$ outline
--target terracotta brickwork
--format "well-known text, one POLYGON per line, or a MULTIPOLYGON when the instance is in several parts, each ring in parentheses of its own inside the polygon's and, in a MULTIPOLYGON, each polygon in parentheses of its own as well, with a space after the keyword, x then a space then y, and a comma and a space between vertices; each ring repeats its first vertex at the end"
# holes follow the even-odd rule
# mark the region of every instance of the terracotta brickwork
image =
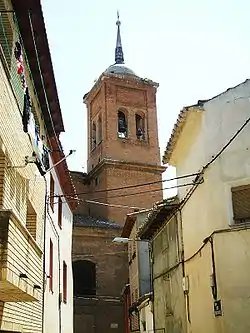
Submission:
POLYGON ((72 172, 72 176, 80 202, 75 214, 91 215, 90 216, 113 223, 116 228, 108 228, 94 227, 75 224, 73 236, 73 260, 88 260, 96 264, 96 297, 74 297, 74 307, 75 333, 109 332, 112 327, 119 333, 124 333, 124 304, 121 293, 128 280, 127 253, 121 253, 126 247, 112 244, 113 237, 121 235, 121 228, 125 221, 126 214, 137 208, 150 208, 156 202, 162 200, 162 191, 161 174, 165 169, 161 166, 158 142, 156 102, 156 86, 138 78, 102 75, 85 100, 88 114, 88 173, 72 172), (127 125, 127 135, 123 138, 119 137, 118 128, 118 113, 120 109, 125 114, 127 125), (137 138, 136 114, 143 118, 144 132, 143 140, 137 138), (149 183, 151 185, 137 186, 135 185, 149 183), (99 202, 104 204, 89 203, 89 201, 99 202), (115 188, 122 188, 119 190, 111 190, 115 188))

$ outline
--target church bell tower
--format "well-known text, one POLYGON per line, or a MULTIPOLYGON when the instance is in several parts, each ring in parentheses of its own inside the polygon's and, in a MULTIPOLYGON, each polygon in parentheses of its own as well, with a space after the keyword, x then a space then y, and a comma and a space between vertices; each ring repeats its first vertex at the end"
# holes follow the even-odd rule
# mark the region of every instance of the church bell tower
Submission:
POLYGON ((121 24, 118 14, 117 21, 117 35, 115 53, 115 63, 107 68, 101 75, 92 88, 84 97, 88 115, 88 165, 89 199, 94 202, 89 203, 89 214, 107 220, 116 222, 123 225, 126 214, 136 209, 150 208, 156 202, 162 200, 162 172, 166 170, 161 164, 158 137, 156 101, 156 95, 158 84, 148 79, 141 78, 125 65, 120 30, 121 24))

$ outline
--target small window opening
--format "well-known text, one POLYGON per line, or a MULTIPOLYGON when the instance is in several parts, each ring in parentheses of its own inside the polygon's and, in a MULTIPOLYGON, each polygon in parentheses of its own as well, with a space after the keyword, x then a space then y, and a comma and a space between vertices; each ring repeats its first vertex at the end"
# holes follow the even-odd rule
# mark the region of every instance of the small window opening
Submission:
POLYGON ((96 267, 95 263, 85 260, 80 260, 73 262, 73 278, 74 284, 73 282, 74 290, 74 296, 92 296, 96 295, 96 267))
POLYGON ((102 141, 102 120, 100 116, 98 119, 98 143, 101 143, 102 141))
POLYGON ((135 115, 136 125, 136 136, 138 140, 144 140, 145 138, 144 122, 144 118, 137 114, 135 115))
POLYGON ((127 125, 126 118, 125 114, 121 111, 119 111, 118 114, 118 137, 123 138, 127 137, 128 132, 127 131, 127 125))
POLYGON ((92 126, 92 138, 91 136, 92 144, 92 150, 96 148, 96 126, 95 121, 92 126))
POLYGON ((247 186, 241 186, 235 187, 231 189, 232 193, 232 204, 233 208, 234 220, 236 224, 242 223, 246 223, 250 222, 250 185, 245 185, 247 186))

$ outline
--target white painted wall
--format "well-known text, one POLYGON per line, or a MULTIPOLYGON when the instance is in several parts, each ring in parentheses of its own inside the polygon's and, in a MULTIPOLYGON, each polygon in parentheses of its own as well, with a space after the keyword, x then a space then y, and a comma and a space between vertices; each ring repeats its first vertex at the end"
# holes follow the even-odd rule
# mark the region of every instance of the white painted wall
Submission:
POLYGON ((145 333, 145 331, 142 324, 142 320, 145 320, 146 324, 146 332, 153 332, 153 314, 152 309, 153 311, 153 306, 151 301, 144 302, 139 308, 140 327, 140 332, 144 332, 145 333))
MULTIPOLYGON (((73 333, 73 288, 72 265, 71 255, 72 247, 72 233, 73 215, 68 205, 65 201, 64 197, 62 197, 63 204, 62 207, 62 230, 58 225, 58 209, 57 198, 55 199, 54 212, 51 209, 49 204, 47 205, 46 234, 45 240, 46 244, 45 259, 45 270, 47 275, 49 275, 49 256, 50 238, 53 243, 54 264, 53 275, 53 294, 49 289, 49 279, 47 279, 45 296, 44 324, 46 333, 73 333), (59 293, 63 293, 63 261, 65 261, 67 265, 67 303, 61 302, 61 313, 59 310, 59 293), (60 275, 60 282, 59 279, 59 273, 60 275)), ((55 171, 53 168, 51 172, 55 183, 55 194, 63 194, 55 171)), ((46 178, 48 186, 48 192, 49 194, 50 175, 48 174, 46 178)))
MULTIPOLYGON (((232 333, 236 331, 242 333, 250 331, 249 314, 250 308, 249 297, 250 283, 249 234, 248 230, 223 233, 214 236, 215 248, 215 264, 217 273, 218 291, 218 297, 222 299, 223 316, 216 318, 213 313, 213 302, 210 285, 210 275, 212 271, 211 250, 208 244, 194 258, 185 264, 185 271, 189 279, 189 298, 191 321, 189 328, 191 333, 209 332, 232 333)), ((199 186, 183 208, 182 213, 183 234, 185 258, 191 257, 203 244, 203 240, 216 230, 229 229, 234 226, 231 195, 231 186, 250 184, 250 123, 245 128, 223 153, 206 171, 204 175, 204 183, 199 186)), ((250 81, 246 82, 205 103, 203 111, 189 115, 174 153, 174 162, 177 169, 177 176, 199 171, 204 165, 213 158, 250 116, 250 81)), ((189 189, 184 187, 179 189, 179 195, 183 198, 189 189)), ((183 180, 179 183, 188 182, 183 180)))

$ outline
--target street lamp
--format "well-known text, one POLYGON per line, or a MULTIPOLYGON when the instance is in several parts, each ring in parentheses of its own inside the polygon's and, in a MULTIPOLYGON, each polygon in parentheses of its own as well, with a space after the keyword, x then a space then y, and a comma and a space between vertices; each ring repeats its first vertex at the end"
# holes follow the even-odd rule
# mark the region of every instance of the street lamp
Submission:
POLYGON ((146 240, 136 239, 132 239, 124 237, 115 237, 112 241, 113 243, 126 244, 130 241, 146 242, 149 242, 146 240))
POLYGON ((115 243, 119 243, 119 244, 123 243, 121 244, 126 244, 130 241, 131 241, 133 240, 128 238, 122 237, 115 237, 112 242, 115 243))

